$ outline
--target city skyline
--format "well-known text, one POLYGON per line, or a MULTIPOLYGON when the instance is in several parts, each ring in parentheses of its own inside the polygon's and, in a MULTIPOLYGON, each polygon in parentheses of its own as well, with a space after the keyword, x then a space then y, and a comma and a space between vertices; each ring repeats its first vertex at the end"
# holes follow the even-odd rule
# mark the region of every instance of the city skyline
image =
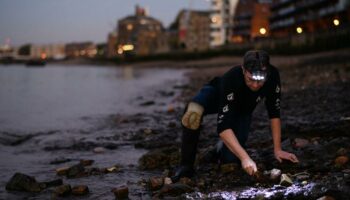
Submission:
POLYGON ((108 33, 116 29, 116 25, 118 20, 133 14, 136 5, 146 8, 151 16, 161 21, 166 28, 174 21, 176 16, 181 9, 209 10, 209 0, 185 0, 181 1, 147 0, 131 0, 127 1, 105 0, 103 2, 95 0, 62 0, 58 1, 52 0, 33 0, 29 1, 19 0, 0 0, 0 44, 4 44, 6 39, 10 38, 10 45, 14 46, 18 46, 29 43, 36 44, 64 43, 90 41, 97 43, 102 43, 106 42, 108 33))

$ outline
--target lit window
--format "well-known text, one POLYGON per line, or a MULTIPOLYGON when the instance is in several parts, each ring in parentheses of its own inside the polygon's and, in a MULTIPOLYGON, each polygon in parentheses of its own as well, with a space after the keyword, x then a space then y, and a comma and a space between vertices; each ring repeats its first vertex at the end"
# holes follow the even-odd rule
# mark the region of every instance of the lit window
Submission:
POLYGON ((128 24, 127 26, 127 30, 129 30, 129 31, 133 29, 133 25, 132 24, 128 24))
POLYGON ((259 30, 260 34, 265 35, 267 31, 266 30, 265 28, 260 28, 259 30))
POLYGON ((334 19, 333 22, 333 23, 335 26, 339 26, 340 25, 340 21, 338 19, 334 19))
POLYGON ((300 27, 297 27, 296 30, 298 34, 301 34, 303 31, 304 30, 300 27))

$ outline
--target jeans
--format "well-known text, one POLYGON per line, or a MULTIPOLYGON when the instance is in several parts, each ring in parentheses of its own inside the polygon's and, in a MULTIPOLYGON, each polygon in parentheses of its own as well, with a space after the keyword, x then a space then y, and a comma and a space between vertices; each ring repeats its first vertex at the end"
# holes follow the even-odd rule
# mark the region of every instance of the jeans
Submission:
MULTIPOLYGON (((192 100, 192 101, 197 103, 204 107, 204 116, 210 114, 217 114, 219 107, 219 97, 220 93, 217 88, 207 83, 199 92, 192 100)), ((239 114, 235 117, 233 121, 232 128, 237 139, 242 147, 245 148, 249 132, 251 120, 251 114, 249 113, 247 114, 239 114)), ((240 163, 240 161, 228 148, 220 139, 217 146, 220 160, 222 164, 235 162, 236 163, 240 163)), ((200 134, 200 129, 198 129, 196 133, 200 134)))

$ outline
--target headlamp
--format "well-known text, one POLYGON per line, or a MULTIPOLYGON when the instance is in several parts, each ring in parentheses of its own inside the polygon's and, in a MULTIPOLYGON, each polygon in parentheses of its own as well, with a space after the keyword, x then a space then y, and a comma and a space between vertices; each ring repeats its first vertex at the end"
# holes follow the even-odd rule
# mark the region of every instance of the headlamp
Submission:
POLYGON ((267 73, 265 72, 259 71, 255 71, 251 73, 252 75, 252 79, 255 81, 265 81, 266 79, 267 73))

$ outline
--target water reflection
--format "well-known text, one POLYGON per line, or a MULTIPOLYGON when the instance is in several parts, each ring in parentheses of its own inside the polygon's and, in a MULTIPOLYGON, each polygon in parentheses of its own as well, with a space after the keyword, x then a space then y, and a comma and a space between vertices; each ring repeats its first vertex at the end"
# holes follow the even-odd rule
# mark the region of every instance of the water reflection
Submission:
POLYGON ((134 79, 134 68, 131 66, 126 66, 122 68, 123 70, 123 78, 126 80, 134 79))
POLYGON ((132 66, 128 66, 123 68, 119 67, 84 66, 68 66, 50 65, 44 68, 29 68, 19 65, 13 65, 10 67, 0 67, 0 127, 2 131, 37 131, 57 129, 63 129, 82 128, 90 125, 80 119, 87 116, 106 115, 120 113, 131 113, 142 112, 144 108, 139 106, 140 102, 134 100, 141 96, 145 96, 153 98, 150 94, 160 89, 166 89, 166 81, 177 80, 181 81, 183 71, 179 70, 163 69, 136 69, 132 66))

